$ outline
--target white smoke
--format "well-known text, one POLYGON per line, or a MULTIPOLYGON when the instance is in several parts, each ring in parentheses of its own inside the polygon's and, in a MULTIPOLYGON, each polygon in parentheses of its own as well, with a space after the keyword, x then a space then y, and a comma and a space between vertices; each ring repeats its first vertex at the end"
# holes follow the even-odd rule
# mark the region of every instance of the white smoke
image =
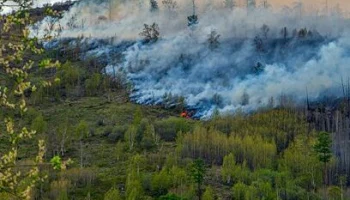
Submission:
MULTIPOLYGON (((42 7, 45 5, 52 5, 56 3, 63 3, 67 1, 65 0, 32 0, 32 6, 33 8, 42 7)), ((0 14, 4 14, 11 13, 11 12, 16 10, 17 8, 16 6, 17 4, 10 0, 5 3, 0 13, 0 14)), ((77 0, 71 0, 72 2, 77 0)))
POLYGON ((187 105, 197 109, 199 117, 209 117, 216 108, 222 113, 234 111, 238 109, 253 110, 271 103, 271 97, 276 100, 282 95, 292 96, 297 100, 302 101, 306 96, 306 87, 310 98, 315 100, 324 96, 341 96, 341 79, 350 77, 350 42, 347 38, 349 31, 349 20, 344 18, 339 14, 334 14, 330 16, 319 15, 315 13, 308 13, 301 16, 297 9, 290 8, 289 12, 272 10, 257 9, 249 14, 246 9, 238 8, 231 10, 223 8, 221 2, 203 1, 197 5, 196 11, 199 17, 199 24, 194 28, 187 28, 187 16, 192 15, 192 7, 189 1, 178 1, 178 7, 172 12, 164 8, 160 2, 160 11, 156 13, 150 13, 147 2, 134 0, 130 1, 111 4, 101 1, 83 1, 77 4, 68 11, 59 22, 64 29, 59 37, 64 38, 75 38, 84 35, 88 44, 99 39, 114 38, 114 43, 107 45, 99 45, 85 52, 85 56, 93 54, 107 61, 107 71, 111 73, 122 71, 133 84, 134 89, 130 97, 138 103, 147 104, 157 104, 162 102, 165 93, 184 97, 187 105), (159 24, 161 37, 155 44, 144 44, 139 35, 145 23, 150 24, 154 22, 159 24), (221 35, 219 48, 212 50, 208 49, 207 37, 213 29, 221 35), (292 39, 293 29, 307 28, 313 34, 301 39, 296 36, 292 39), (123 52, 124 62, 114 62, 111 52, 123 52), (264 51, 257 51, 253 38, 258 35, 263 44, 264 51), (288 40, 284 41, 280 32, 284 26, 288 28, 288 40), (269 31, 266 39, 260 29, 264 24, 269 25, 269 31), (264 67, 258 72, 253 71, 257 64, 264 67), (66 25, 73 22, 77 24, 73 28, 66 25), (130 45, 123 45, 125 41, 132 41, 130 45))

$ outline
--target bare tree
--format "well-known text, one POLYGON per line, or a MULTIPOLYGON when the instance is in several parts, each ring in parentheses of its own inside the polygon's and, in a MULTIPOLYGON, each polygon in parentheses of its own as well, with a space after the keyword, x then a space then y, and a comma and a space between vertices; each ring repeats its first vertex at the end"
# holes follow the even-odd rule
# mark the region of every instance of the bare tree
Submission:
POLYGON ((261 32, 263 37, 266 39, 268 38, 268 34, 270 30, 269 25, 268 27, 265 23, 261 28, 261 32))
POLYGON ((66 24, 69 29, 74 29, 78 27, 77 24, 77 14, 73 14, 68 20, 67 24, 66 24))
POLYGON ((215 30, 212 30, 211 33, 210 32, 207 42, 208 40, 209 49, 213 51, 214 50, 218 48, 220 44, 219 40, 220 36, 215 30))
POLYGON ((158 24, 154 23, 152 25, 144 24, 144 28, 142 32, 141 31, 140 36, 143 36, 146 43, 150 43, 155 42, 159 39, 160 35, 159 28, 158 24))
POLYGON ((262 39, 258 36, 257 35, 254 39, 253 43, 254 43, 255 48, 257 52, 264 52, 264 44, 262 39))
POLYGON ((177 2, 174 0, 163 0, 162 3, 163 5, 166 9, 168 11, 169 17, 173 17, 177 16, 176 10, 178 7, 177 2))
POLYGON ((270 9, 272 7, 270 3, 269 4, 268 0, 262 0, 259 7, 265 9, 270 9))
POLYGON ((175 10, 178 6, 176 1, 174 0, 163 0, 162 3, 165 8, 169 10, 175 10))
POLYGON ((288 33, 289 35, 287 27, 285 27, 283 28, 282 29, 280 33, 283 39, 286 40, 288 37, 288 33))
POLYGON ((198 24, 198 15, 197 17, 196 12, 195 8, 196 8, 195 4, 195 0, 192 0, 193 6, 193 14, 190 16, 188 16, 188 26, 192 26, 198 24))

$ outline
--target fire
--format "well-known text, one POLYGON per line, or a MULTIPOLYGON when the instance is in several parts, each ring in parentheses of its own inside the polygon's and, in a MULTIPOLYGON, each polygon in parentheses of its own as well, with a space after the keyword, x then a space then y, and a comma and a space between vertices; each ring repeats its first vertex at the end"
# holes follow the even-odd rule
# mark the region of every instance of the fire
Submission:
POLYGON ((191 119, 191 113, 187 112, 188 111, 183 111, 180 115, 180 117, 189 119, 190 117, 191 119))

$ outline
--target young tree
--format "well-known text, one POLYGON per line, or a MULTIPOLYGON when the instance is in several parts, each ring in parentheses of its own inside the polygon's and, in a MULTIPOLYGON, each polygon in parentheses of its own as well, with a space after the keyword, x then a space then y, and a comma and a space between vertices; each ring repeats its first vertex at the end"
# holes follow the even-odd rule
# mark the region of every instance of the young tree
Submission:
POLYGON ((100 73, 94 73, 91 78, 85 80, 85 88, 88 95, 96 95, 98 93, 101 83, 101 81, 102 77, 100 73))
POLYGON ((224 157, 221 173, 223 180, 224 181, 228 184, 230 184, 232 181, 233 173, 235 169, 236 162, 233 153, 230 153, 230 154, 224 157))
POLYGON ((201 199, 206 200, 214 200, 215 198, 214 194, 214 190, 209 186, 208 186, 205 191, 203 195, 203 198, 201 199))
POLYGON ((113 187, 114 188, 112 188, 106 192, 104 196, 104 200, 122 200, 122 198, 121 198, 119 190, 113 187))
MULTIPOLYGON (((36 131, 27 129, 22 123, 27 113, 27 101, 25 93, 29 91, 34 92, 38 88, 29 81, 30 75, 34 66, 34 62, 28 58, 24 59, 26 55, 30 55, 43 53, 43 50, 37 48, 37 39, 29 37, 30 33, 28 26, 30 22, 28 9, 33 2, 30 0, 25 0, 19 1, 18 0, 11 2, 19 10, 12 14, 0 17, 3 24, 0 37, 0 42, 2 46, 0 52, 0 75, 2 78, 0 88, 0 109, 1 111, 0 118, 5 123, 0 123, 2 133, 2 137, 8 139, 8 141, 1 151, 0 160, 0 193, 8 196, 8 199, 31 199, 33 188, 44 179, 40 174, 40 170, 39 165, 43 164, 43 158, 45 151, 45 147, 43 139, 38 141, 38 152, 34 160, 33 165, 24 167, 18 163, 18 156, 21 149, 21 143, 31 138, 35 135, 36 131), (10 35, 11 42, 3 42, 4 35, 10 35)), ((49 60, 44 60, 39 63, 42 68, 47 69, 58 67, 58 63, 54 64, 49 60)), ((42 87, 47 87, 51 85, 52 80, 47 79, 43 81, 42 87)), ((0 0, 0 12, 8 1, 6 0, 0 0)))
POLYGON ((249 190, 248 187, 250 187, 241 182, 239 182, 234 185, 232 189, 233 193, 233 198, 236 200, 244 200, 248 199, 247 196, 247 191, 249 190))
POLYGON ((197 196, 199 200, 203 199, 202 198, 202 187, 206 170, 204 161, 201 159, 197 159, 192 163, 191 170, 191 176, 194 182, 197 186, 197 196))
POLYGON ((84 121, 80 121, 78 125, 76 127, 75 132, 76 136, 79 141, 80 153, 80 168, 83 168, 83 158, 84 154, 83 149, 83 139, 88 136, 88 134, 89 132, 87 123, 84 121))
POLYGON ((142 156, 138 154, 134 156, 130 159, 130 162, 127 170, 126 189, 126 200, 134 200, 141 199, 143 195, 143 188, 141 182, 142 173, 146 160, 143 156, 142 156))
POLYGON ((329 163, 332 157, 332 153, 331 148, 332 140, 329 133, 325 132, 320 132, 317 137, 317 141, 314 147, 315 151, 317 152, 319 161, 321 161, 324 165, 324 184, 326 187, 327 181, 327 163, 329 163))
POLYGON ((47 123, 44 119, 42 115, 41 114, 35 118, 32 122, 31 127, 32 130, 36 130, 36 133, 39 134, 43 134, 47 129, 47 123))

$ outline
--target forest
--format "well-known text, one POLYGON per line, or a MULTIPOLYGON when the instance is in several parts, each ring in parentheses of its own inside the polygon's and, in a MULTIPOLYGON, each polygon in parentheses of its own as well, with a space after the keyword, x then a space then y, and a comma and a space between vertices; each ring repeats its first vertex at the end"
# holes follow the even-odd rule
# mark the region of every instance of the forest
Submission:
MULTIPOLYGON (((0 16, 0 200, 33 200, 193 200, 297 200, 301 199, 328 200, 350 200, 350 82, 348 78, 348 43, 338 44, 345 37, 326 33, 315 28, 278 26, 263 24, 250 36, 242 37, 238 31, 235 37, 222 36, 219 30, 210 29, 201 41, 194 42, 188 38, 203 35, 201 22, 205 16, 195 5, 195 1, 190 1, 190 11, 183 21, 187 33, 174 36, 163 29, 164 23, 143 23, 137 28, 136 39, 117 35, 118 31, 107 37, 87 36, 88 32, 99 26, 107 26, 117 9, 111 5, 117 1, 104 1, 106 15, 97 15, 97 25, 90 25, 71 13, 79 6, 96 6, 79 2, 68 2, 34 8, 31 0, 6 1, 0 0, 0 8, 15 4, 17 10, 0 16), (274 92, 272 85, 284 86, 276 76, 292 79, 284 92, 274 92), (162 53, 174 39, 181 47, 162 53), (184 43, 190 43, 192 50, 186 51, 184 43), (242 58, 221 60, 230 55, 242 58), (303 65, 292 69, 283 69, 298 64, 303 65), (329 59, 333 60, 336 66, 329 66, 329 59), (175 81, 180 76, 184 77, 179 84, 175 81), (275 64, 286 61, 285 67, 275 64), (303 73, 309 73, 305 79, 303 73), (196 92, 202 89, 207 92, 196 92)), ((172 18, 182 14, 173 10, 179 6, 174 0, 155 1, 147 2, 147 13, 153 14, 169 8, 172 18)), ((221 2, 224 9, 236 9, 235 1, 227 0, 221 2)), ((247 12, 256 7, 256 1, 246 1, 247 12)), ((261 1, 262 9, 269 9, 268 1, 261 1)), ((349 22, 345 19, 339 19, 346 26, 349 22)))

